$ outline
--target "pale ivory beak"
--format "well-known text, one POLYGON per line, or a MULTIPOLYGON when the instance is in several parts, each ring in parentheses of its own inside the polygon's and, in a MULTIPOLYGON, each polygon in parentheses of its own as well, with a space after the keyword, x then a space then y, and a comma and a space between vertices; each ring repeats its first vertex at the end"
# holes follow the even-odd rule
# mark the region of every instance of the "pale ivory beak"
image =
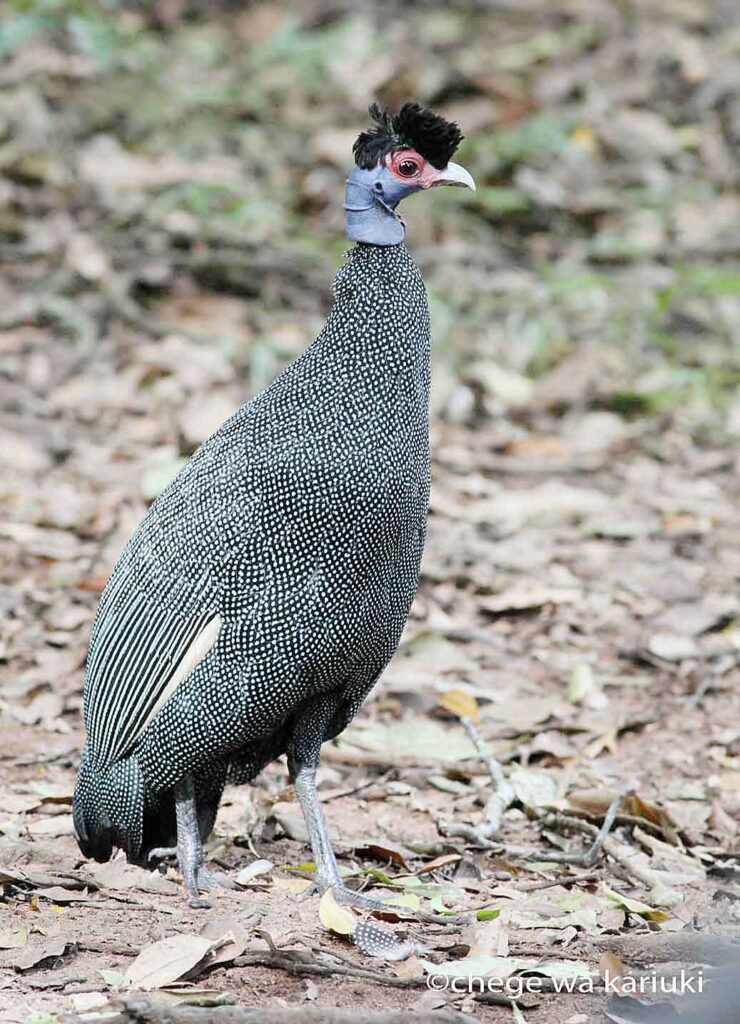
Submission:
POLYGON ((467 170, 460 165, 450 161, 435 184, 463 187, 467 187, 476 192, 476 186, 474 180, 467 170))

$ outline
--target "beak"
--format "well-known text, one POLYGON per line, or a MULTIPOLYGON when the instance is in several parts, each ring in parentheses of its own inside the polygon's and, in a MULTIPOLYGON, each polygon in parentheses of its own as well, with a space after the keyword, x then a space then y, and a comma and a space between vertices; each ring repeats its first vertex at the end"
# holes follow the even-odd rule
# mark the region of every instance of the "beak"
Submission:
POLYGON ((451 161, 441 173, 435 184, 456 186, 461 187, 466 187, 476 191, 476 186, 474 180, 467 170, 460 165, 451 161))

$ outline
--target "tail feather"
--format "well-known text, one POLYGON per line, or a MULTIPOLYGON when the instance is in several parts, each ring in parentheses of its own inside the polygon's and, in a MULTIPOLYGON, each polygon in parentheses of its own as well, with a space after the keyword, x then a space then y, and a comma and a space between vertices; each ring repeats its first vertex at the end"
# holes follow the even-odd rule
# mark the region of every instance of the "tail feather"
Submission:
POLYGON ((123 848, 129 861, 138 862, 142 850, 146 791, 144 780, 136 760, 132 758, 116 763, 102 772, 93 765, 87 753, 83 751, 73 801, 73 818, 76 837, 83 855, 101 862, 109 860, 115 848, 123 848))
MULTIPOLYGON (((116 849, 123 849, 129 862, 149 866, 148 852, 154 848, 175 846, 177 840, 174 797, 172 790, 156 793, 148 787, 136 758, 131 757, 102 771, 96 768, 85 749, 80 763, 73 801, 73 819, 76 838, 83 856, 102 862, 108 861, 116 849)), ((197 781, 195 795, 201 836, 204 841, 212 831, 225 781, 225 768, 217 766, 210 775, 197 781)))

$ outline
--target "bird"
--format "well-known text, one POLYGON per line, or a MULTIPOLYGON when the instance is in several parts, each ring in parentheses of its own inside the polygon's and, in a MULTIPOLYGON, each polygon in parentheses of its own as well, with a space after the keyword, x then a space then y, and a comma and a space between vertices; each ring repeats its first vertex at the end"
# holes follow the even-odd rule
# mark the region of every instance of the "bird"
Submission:
POLYGON ((248 400, 200 447, 155 500, 126 545, 101 596, 91 631, 83 694, 84 740, 73 797, 74 833, 83 856, 105 862, 120 848, 130 863, 151 867, 165 856, 175 856, 191 906, 209 906, 203 894, 221 884, 204 862, 203 845, 213 828, 226 782, 250 783, 266 765, 283 755, 304 817, 316 867, 312 891, 356 903, 366 900, 343 884, 316 789, 321 745, 339 734, 353 718, 395 652, 417 590, 430 492, 429 394, 430 382, 430 316, 423 280, 405 243, 406 227, 397 207, 409 195, 445 185, 476 188, 471 174, 451 159, 464 137, 458 124, 409 100, 394 115, 374 102, 369 109, 371 124, 353 143, 354 166, 345 184, 346 236, 354 244, 334 279, 332 309, 316 339, 260 393, 248 400))

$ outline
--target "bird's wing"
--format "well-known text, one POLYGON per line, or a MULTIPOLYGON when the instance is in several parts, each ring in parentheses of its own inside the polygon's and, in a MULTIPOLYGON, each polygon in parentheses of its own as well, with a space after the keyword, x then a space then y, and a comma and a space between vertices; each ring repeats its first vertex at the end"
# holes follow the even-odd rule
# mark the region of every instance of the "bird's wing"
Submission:
POLYGON ((138 585, 130 564, 122 563, 117 567, 103 596, 93 630, 88 659, 85 690, 85 719, 90 753, 100 770, 127 755, 143 731, 179 685, 206 656, 216 643, 222 623, 213 603, 207 572, 197 579, 178 579, 164 593, 161 579, 158 589, 138 585))

